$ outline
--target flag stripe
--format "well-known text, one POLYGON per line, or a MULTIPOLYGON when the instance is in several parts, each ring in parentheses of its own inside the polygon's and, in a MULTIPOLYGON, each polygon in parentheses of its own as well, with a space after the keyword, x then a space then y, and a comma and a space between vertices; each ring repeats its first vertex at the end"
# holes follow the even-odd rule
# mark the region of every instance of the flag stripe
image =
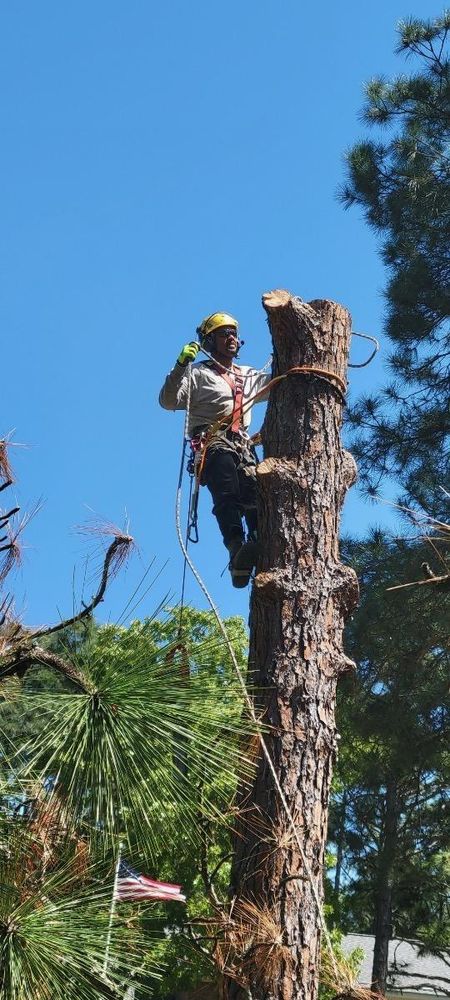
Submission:
POLYGON ((119 870, 119 875, 116 886, 115 899, 119 901, 129 901, 147 899, 166 901, 175 900, 185 902, 186 898, 181 891, 181 885, 162 882, 148 878, 131 868, 127 863, 122 861, 119 870))

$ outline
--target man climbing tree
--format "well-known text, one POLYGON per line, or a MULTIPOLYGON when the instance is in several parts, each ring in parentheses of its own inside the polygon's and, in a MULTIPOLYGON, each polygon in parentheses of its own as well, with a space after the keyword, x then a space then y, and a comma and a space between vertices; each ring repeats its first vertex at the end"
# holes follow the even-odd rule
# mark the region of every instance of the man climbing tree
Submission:
POLYGON ((261 401, 268 397, 264 390, 271 377, 246 366, 235 365, 235 360, 242 342, 238 337, 238 322, 228 313, 213 313, 204 319, 197 330, 200 342, 192 341, 183 347, 174 367, 166 378, 159 396, 160 405, 167 410, 188 410, 187 431, 198 459, 197 467, 201 484, 207 486, 213 498, 213 510, 230 556, 229 566, 233 585, 238 588, 247 586, 256 561, 257 548, 256 493, 256 472, 257 456, 248 434, 250 424, 252 400, 261 401), (201 349, 209 358, 188 368, 201 349), (244 533, 243 517, 247 528, 247 540, 244 533))

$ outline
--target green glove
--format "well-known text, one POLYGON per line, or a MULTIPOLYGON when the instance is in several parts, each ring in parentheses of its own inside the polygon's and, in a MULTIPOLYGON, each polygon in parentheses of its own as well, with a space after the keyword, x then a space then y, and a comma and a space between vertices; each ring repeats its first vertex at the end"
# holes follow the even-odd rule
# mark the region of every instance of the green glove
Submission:
POLYGON ((177 359, 178 364, 185 366, 190 362, 194 361, 200 349, 200 344, 194 341, 187 344, 183 347, 177 359))

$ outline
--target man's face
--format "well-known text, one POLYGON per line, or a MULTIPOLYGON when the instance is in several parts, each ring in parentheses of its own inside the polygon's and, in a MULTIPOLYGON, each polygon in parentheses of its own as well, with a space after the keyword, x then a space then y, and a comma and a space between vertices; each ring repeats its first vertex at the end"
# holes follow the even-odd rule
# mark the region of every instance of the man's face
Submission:
POLYGON ((214 349, 217 354, 228 357, 233 357, 237 354, 238 348, 238 342, 236 330, 234 327, 221 327, 214 332, 214 349))

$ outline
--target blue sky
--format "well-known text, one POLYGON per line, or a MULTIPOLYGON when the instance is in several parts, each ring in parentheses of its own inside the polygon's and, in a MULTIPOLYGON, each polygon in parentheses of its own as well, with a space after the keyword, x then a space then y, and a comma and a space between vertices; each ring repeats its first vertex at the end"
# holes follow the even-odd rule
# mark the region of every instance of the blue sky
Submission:
MULTIPOLYGON (((432 16, 440 10, 422 2, 379 2, 375 8, 353 2, 313 4, 275 0, 153 4, 112 0, 70 5, 28 1, 4 6, 1 17, 0 116, 2 135, 0 269, 4 376, 0 434, 15 428, 15 440, 26 445, 12 453, 18 480, 14 493, 25 509, 41 496, 45 504, 27 530, 23 566, 15 582, 18 609, 29 624, 53 619, 71 610, 86 574, 85 600, 91 595, 99 555, 72 528, 90 518, 90 510, 121 525, 127 516, 140 550, 126 574, 114 583, 99 617, 115 621, 153 556, 162 576, 134 613, 146 615, 165 592, 179 596, 182 562, 175 535, 174 509, 183 427, 182 415, 159 410, 156 397, 165 374, 203 316, 218 309, 237 315, 245 342, 241 362, 262 366, 271 350, 260 294, 273 287, 286 287, 303 298, 328 297, 348 306, 355 330, 381 335, 383 274, 374 237, 357 211, 344 212, 335 195, 343 176, 343 152, 365 133, 359 117, 364 82, 380 72, 389 77, 405 69, 402 59, 393 55, 396 22, 407 15, 432 16)), ((227 558, 211 515, 209 495, 203 490, 195 560, 223 613, 247 614, 248 592, 234 592, 222 571, 227 558)), ((364 504, 354 489, 344 512, 344 528, 363 534, 369 523, 389 520, 389 510, 364 504)), ((374 365, 351 375, 353 396, 381 382, 386 344, 374 365)), ((204 605, 194 580, 189 580, 186 599, 204 605)))

